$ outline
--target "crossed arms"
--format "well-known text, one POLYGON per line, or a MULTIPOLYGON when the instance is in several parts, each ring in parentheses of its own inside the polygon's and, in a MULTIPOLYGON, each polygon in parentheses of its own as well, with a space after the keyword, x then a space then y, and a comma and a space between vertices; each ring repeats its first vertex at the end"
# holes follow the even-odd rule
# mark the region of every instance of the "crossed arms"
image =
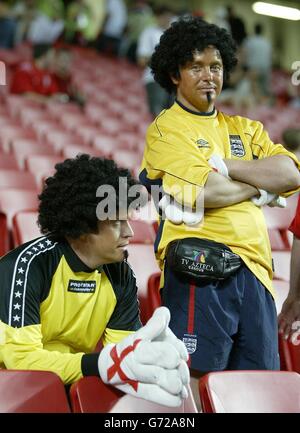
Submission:
POLYGON ((228 206, 248 199, 258 194, 258 188, 279 194, 294 190, 300 187, 300 173, 295 163, 289 156, 283 155, 276 155, 261 159, 249 161, 226 159, 224 161, 228 170, 228 174, 232 180, 229 179, 215 172, 210 172, 204 187, 204 203, 206 208, 214 208, 228 206))

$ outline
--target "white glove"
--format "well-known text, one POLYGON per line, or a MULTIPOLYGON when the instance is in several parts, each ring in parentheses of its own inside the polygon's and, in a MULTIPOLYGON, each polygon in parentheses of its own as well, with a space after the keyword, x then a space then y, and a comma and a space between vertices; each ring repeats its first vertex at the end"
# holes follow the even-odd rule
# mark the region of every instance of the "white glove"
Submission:
POLYGON ((215 155, 212 155, 208 162, 209 162, 210 166, 215 169, 218 173, 230 179, 228 172, 228 169, 225 163, 222 158, 222 157, 217 154, 213 154, 215 155))
POLYGON ((146 325, 135 333, 130 335, 117 344, 110 344, 104 347, 100 353, 98 360, 98 367, 101 378, 105 383, 112 385, 126 393, 160 404, 172 407, 177 407, 181 405, 183 399, 187 398, 188 392, 186 387, 189 383, 190 378, 187 364, 188 354, 184 343, 177 338, 168 327, 170 316, 169 310, 165 307, 161 307, 156 310, 146 325))
POLYGON ((283 208, 286 207, 286 199, 274 193, 271 193, 262 189, 259 189, 260 195, 259 197, 256 196, 251 198, 251 200, 256 206, 260 207, 265 205, 269 205, 271 207, 279 207, 283 208))
POLYGON ((274 207, 285 208, 287 205, 286 199, 284 197, 280 196, 276 196, 268 205, 270 207, 274 207))
POLYGON ((167 194, 165 194, 159 203, 159 207, 164 211, 166 218, 174 224, 179 224, 184 223, 190 226, 196 225, 200 223, 203 217, 203 211, 195 211, 185 205, 184 208, 174 198, 167 194))

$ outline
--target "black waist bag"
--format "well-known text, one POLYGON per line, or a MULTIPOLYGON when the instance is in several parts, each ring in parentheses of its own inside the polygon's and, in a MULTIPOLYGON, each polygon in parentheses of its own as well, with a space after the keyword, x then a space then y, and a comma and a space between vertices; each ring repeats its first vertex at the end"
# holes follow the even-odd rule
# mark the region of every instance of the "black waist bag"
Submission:
POLYGON ((205 239, 193 238, 186 238, 171 242, 168 248, 166 258, 168 264, 173 271, 182 276, 185 276, 197 280, 223 280, 236 272, 240 267, 242 262, 239 256, 231 251, 226 245, 205 239))

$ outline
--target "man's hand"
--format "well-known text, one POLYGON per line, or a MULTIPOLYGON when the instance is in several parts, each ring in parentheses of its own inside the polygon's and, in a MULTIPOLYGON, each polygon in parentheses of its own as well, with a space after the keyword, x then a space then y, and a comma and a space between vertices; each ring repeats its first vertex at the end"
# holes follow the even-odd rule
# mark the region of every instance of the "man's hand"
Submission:
POLYGON ((285 339, 288 339, 289 335, 293 334, 300 325, 300 298, 290 298, 288 297, 283 304, 281 312, 278 317, 279 329, 279 333, 281 333, 285 339), (296 327, 292 325, 298 322, 298 326, 296 327))
POLYGON ((168 326, 170 319, 170 311, 165 307, 159 307, 145 326, 135 333, 130 335, 117 344, 110 344, 104 347, 99 356, 98 366, 101 379, 106 383, 112 385, 125 392, 150 401, 172 407, 178 407, 188 395, 187 386, 190 381, 189 370, 187 366, 188 354, 184 344, 173 333, 168 326))
POLYGON ((279 207, 283 208, 286 207, 286 200, 285 198, 269 192, 262 189, 259 189, 260 196, 256 196, 252 197, 252 201, 256 206, 261 207, 265 205, 267 205, 271 207, 279 207))

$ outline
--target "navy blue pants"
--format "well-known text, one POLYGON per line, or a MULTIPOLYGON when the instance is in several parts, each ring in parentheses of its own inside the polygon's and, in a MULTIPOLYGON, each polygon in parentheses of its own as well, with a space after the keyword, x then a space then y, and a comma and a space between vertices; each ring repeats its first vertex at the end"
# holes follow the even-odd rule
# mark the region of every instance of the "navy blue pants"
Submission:
POLYGON ((237 273, 223 281, 213 281, 194 284, 193 282, 183 279, 171 271, 166 264, 165 271, 165 282, 161 293, 163 304, 171 310, 171 318, 170 327, 178 338, 184 341, 190 355, 189 366, 193 369, 203 372, 226 370, 279 370, 277 317, 274 299, 270 293, 244 264, 240 267, 237 273))

